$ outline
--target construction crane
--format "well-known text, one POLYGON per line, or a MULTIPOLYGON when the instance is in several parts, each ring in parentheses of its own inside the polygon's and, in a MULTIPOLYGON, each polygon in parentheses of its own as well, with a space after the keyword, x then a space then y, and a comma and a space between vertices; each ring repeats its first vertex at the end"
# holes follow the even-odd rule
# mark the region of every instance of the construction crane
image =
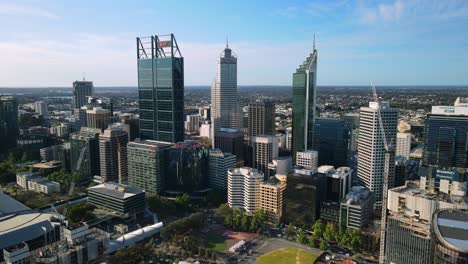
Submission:
MULTIPOLYGON (((379 264, 385 263, 385 237, 386 233, 387 213, 387 209, 388 191, 389 183, 390 165, 391 157, 395 150, 393 144, 389 143, 387 139, 381 113, 381 107, 382 106, 378 105, 377 110, 377 114, 381 136, 384 144, 385 154, 385 160, 383 177, 382 196, 381 220, 380 241, 379 264)), ((372 82, 371 84, 374 100, 377 104, 379 101, 376 90, 375 86, 372 82)))
MULTIPOLYGON (((84 158, 84 155, 87 149, 87 146, 86 146, 81 149, 79 158, 77 162, 77 164, 74 170, 74 172, 78 172, 80 170, 82 162, 84 158)), ((75 185, 75 181, 72 181, 70 187, 68 195, 71 196, 73 195, 75 185)))

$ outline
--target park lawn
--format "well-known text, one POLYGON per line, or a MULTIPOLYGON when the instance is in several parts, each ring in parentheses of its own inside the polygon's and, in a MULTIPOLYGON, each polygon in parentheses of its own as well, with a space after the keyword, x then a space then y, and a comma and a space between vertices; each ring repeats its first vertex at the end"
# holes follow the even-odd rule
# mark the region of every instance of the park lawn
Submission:
POLYGON ((214 233, 208 233, 206 237, 205 247, 211 249, 212 249, 218 252, 224 252, 226 249, 226 243, 225 238, 221 235, 214 233))
POLYGON ((317 256, 313 254, 300 249, 290 248, 282 248, 277 250, 269 252, 257 258, 257 263, 260 264, 309 264, 314 262, 317 258, 317 256))

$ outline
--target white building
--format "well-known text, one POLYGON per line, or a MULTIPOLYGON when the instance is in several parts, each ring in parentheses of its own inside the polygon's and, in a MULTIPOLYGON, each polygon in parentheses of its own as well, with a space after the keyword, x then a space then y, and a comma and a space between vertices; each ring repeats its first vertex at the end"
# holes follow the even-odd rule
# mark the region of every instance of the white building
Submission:
POLYGON ((260 188, 264 178, 264 174, 258 170, 246 167, 239 168, 233 168, 228 170, 228 203, 231 208, 239 208, 244 210, 249 213, 253 213, 261 208, 261 188, 260 188))
POLYGON ((270 135, 258 135, 253 138, 253 153, 252 157, 253 161, 252 163, 254 168, 264 173, 266 179, 270 178, 270 173, 268 168, 268 164, 272 162, 272 160, 278 158, 278 140, 276 136, 270 135))
POLYGON ((211 124, 207 121, 201 125, 199 129, 200 136, 203 137, 211 138, 211 124))
POLYGON ((409 160, 410 156, 411 146, 411 134, 409 133, 397 133, 396 145, 395 154, 396 157, 403 157, 407 160, 409 160))
POLYGON ((38 174, 30 172, 21 172, 16 174, 17 184, 25 190, 49 194, 53 193, 60 192, 60 184, 43 177, 40 177, 38 174))
POLYGON ((46 116, 48 115, 48 106, 46 102, 42 101, 38 101, 34 102, 34 108, 35 112, 41 115, 46 116))
POLYGON ((219 149, 210 149, 209 152, 208 179, 209 177, 209 187, 222 190, 226 190, 227 188, 228 169, 235 167, 236 163, 236 156, 230 153, 224 153, 219 149))
POLYGON ((199 132, 200 120, 200 115, 196 114, 191 114, 193 115, 188 115, 186 116, 185 127, 185 131, 191 133, 197 133, 199 132))
POLYGON ((312 173, 316 173, 317 172, 318 160, 318 152, 313 150, 307 150, 303 151, 297 152, 296 157, 296 165, 300 166, 304 168, 312 171, 312 173))
MULTIPOLYGON (((361 107, 360 112, 360 126, 358 150, 358 164, 357 175, 359 184, 375 194, 375 209, 381 208, 382 204, 382 198, 383 178, 385 163, 385 155, 386 151, 379 123, 378 112, 380 108, 383 123, 388 143, 396 142, 398 114, 399 110, 396 108, 392 108, 388 102, 370 102, 368 107, 361 107)), ((393 187, 394 179, 394 155, 391 155, 389 164, 393 164, 389 168, 389 188, 393 187)))
POLYGON ((217 73, 216 80, 212 83, 211 92, 211 108, 212 140, 214 140, 214 133, 218 131, 221 128, 232 128, 237 129, 241 128, 241 118, 239 106, 237 83, 237 58, 226 43, 226 47, 221 54, 217 62, 217 73))

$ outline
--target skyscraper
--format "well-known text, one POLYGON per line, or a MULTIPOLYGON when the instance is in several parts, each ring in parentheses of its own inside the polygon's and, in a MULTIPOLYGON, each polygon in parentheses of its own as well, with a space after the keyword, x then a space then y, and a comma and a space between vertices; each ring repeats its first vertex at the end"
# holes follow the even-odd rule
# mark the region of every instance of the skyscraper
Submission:
MULTIPOLYGON (((359 156, 358 159, 358 170, 357 174, 359 184, 375 194, 375 208, 381 208, 382 204, 383 177, 385 165, 385 149, 381 130, 379 125, 378 110, 380 108, 383 126, 386 134, 386 138, 389 143, 395 144, 397 129, 398 114, 399 110, 396 108, 392 108, 388 102, 370 102, 368 107, 361 107, 360 112, 360 129, 358 149, 359 156)), ((393 187, 394 181, 394 154, 391 154, 389 164, 391 164, 389 168, 389 188, 393 187)))
POLYGON ((262 172, 248 167, 243 167, 239 168, 233 168, 228 170, 228 203, 229 207, 233 208, 237 208, 244 209, 248 213, 254 213, 261 208, 261 184, 264 180, 264 176, 262 172))
POLYGON ((169 142, 176 142, 183 141, 184 133, 184 122, 183 118, 184 110, 184 60, 181 54, 174 35, 163 35, 137 38, 138 89, 139 93, 140 137, 143 140, 148 139, 169 142))
POLYGON ((226 46, 217 61, 217 73, 216 80, 212 83, 211 92, 211 115, 213 135, 220 130, 220 128, 227 128, 240 129, 241 119, 238 100, 237 81, 237 57, 228 46, 226 42, 226 46))
POLYGON ((263 172, 266 180, 270 178, 270 172, 268 168, 268 164, 272 162, 272 160, 278 157, 278 141, 276 136, 268 135, 258 135, 253 138, 253 162, 252 160, 253 167, 259 171, 263 172))
POLYGON ((275 105, 271 101, 267 100, 257 100, 254 102, 248 104, 248 131, 247 135, 250 140, 254 137, 258 135, 274 135, 275 129, 275 105))
POLYGON ((427 116, 425 131, 425 138, 423 162, 428 165, 433 165, 441 167, 468 167, 468 129, 468 107, 464 106, 433 106, 431 114, 427 116))
POLYGON ((96 175, 99 175, 100 171, 99 143, 98 137, 100 130, 89 129, 89 130, 73 134, 70 137, 70 149, 71 171, 76 172, 88 177, 92 177, 96 175))
POLYGON ((99 136, 100 169, 101 174, 100 175, 105 182, 109 181, 118 182, 122 184, 127 184, 128 179, 127 156, 127 152, 128 134, 120 128, 114 127, 104 129, 104 133, 99 136))
POLYGON ((0 153, 5 153, 10 147, 14 147, 16 143, 16 140, 19 134, 18 119, 18 105, 16 99, 12 96, 0 96, 0 153))
POLYGON ((316 114, 316 92, 317 70, 317 51, 315 48, 315 36, 313 50, 303 63, 297 69, 293 76, 293 95, 292 116, 293 120, 292 125, 292 149, 293 163, 296 163, 296 152, 306 150, 312 149, 313 141, 313 132, 316 114))
POLYGON ((93 107, 92 109, 86 110, 86 113, 87 127, 92 128, 101 129, 99 130, 103 131, 108 127, 110 119, 109 118, 109 110, 105 109, 103 109, 100 107, 93 107))
POLYGON ((226 153, 230 153, 236 156, 236 166, 239 167, 244 165, 244 138, 243 133, 238 129, 226 128, 222 128, 216 133, 214 143, 214 147, 220 149, 226 153))
POLYGON ((333 165, 337 167, 350 165, 351 131, 350 124, 344 120, 329 118, 317 118, 315 122, 314 129, 313 149, 318 151, 318 165, 333 165))
POLYGON ((409 160, 410 156, 411 144, 411 134, 409 133, 397 133, 396 145, 395 154, 396 157, 401 157, 407 160, 409 160))
POLYGON ((94 92, 93 82, 82 80, 84 81, 77 81, 73 82, 73 88, 72 92, 73 96, 73 101, 72 108, 75 109, 79 109, 87 103, 87 96, 92 96, 94 92))
POLYGON ((166 177, 165 165, 167 161, 167 151, 172 145, 171 143, 149 140, 144 140, 146 141, 132 142, 128 143, 127 147, 128 159, 128 181, 130 186, 137 187, 145 190, 147 195, 160 195, 165 189, 166 185, 165 181, 166 177))

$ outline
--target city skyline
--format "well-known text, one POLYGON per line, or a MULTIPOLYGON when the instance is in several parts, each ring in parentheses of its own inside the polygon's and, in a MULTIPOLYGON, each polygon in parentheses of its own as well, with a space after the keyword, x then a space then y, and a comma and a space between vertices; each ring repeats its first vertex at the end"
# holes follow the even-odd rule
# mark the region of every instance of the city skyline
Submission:
POLYGON ((216 58, 228 35, 230 45, 239 57, 239 85, 291 85, 291 75, 297 64, 312 48, 313 33, 317 31, 317 48, 320 52, 321 75, 317 80, 317 85, 366 85, 371 79, 380 85, 467 85, 468 77, 463 72, 463 66, 468 63, 466 46, 468 3, 461 1, 440 2, 436 1, 396 1, 379 2, 323 1, 286 3, 276 2, 267 4, 263 2, 249 3, 248 9, 243 1, 229 4, 201 1, 187 9, 181 2, 165 3, 143 2, 138 7, 128 3, 93 5, 89 2, 72 3, 48 2, 20 2, 8 3, 0 1, 0 10, 4 36, 0 36, 0 55, 3 59, 0 68, 6 77, 0 80, 0 87, 43 86, 69 86, 70 80, 82 79, 83 71, 87 79, 93 80, 97 86, 137 86, 134 57, 134 44, 137 36, 172 32, 179 36, 179 43, 186 59, 186 85, 209 85, 215 75, 216 58), (159 21, 176 21, 173 23, 157 23, 151 22, 155 15, 159 21), (186 23, 203 30, 197 31, 187 30, 186 23), (222 12, 212 13, 209 7, 217 7, 222 12), (215 23, 223 18, 229 23, 215 23), (17 26, 6 28, 11 22, 17 26), (56 78, 49 78, 52 73, 56 78))

